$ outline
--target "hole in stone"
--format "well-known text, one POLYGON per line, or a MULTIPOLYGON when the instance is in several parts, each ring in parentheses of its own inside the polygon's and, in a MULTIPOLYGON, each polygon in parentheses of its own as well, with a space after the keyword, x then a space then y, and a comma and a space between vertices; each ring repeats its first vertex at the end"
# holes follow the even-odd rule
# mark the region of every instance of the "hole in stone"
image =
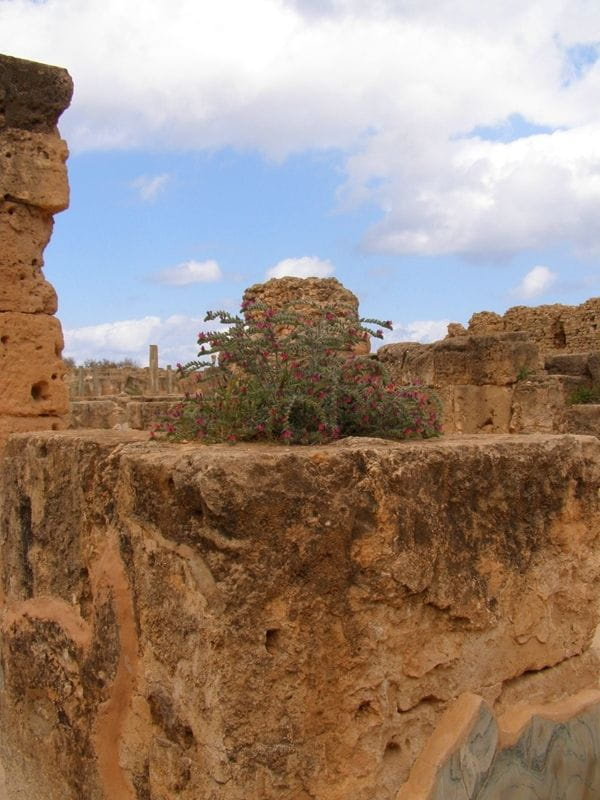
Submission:
POLYGON ((271 629, 267 629, 265 633, 265 646, 267 651, 272 654, 276 652, 279 648, 280 642, 280 630, 275 628, 271 629))
POLYGON ((48 399, 50 396, 49 385, 47 381, 38 381, 31 386, 31 396, 35 401, 44 400, 48 399))
POLYGON ((14 207, 10 207, 7 212, 9 216, 10 215, 13 215, 15 211, 15 209, 14 207))
POLYGON ((33 258, 35 259, 32 259, 31 264, 33 266, 38 266, 39 263, 37 258, 33 258))
POLYGON ((3 345, 7 345, 8 341, 9 343, 9 339, 8 335, 4 335, 0 337, 0 341, 3 345))
POLYGON ((19 280, 21 281, 25 280, 26 276, 24 273, 20 273, 19 276, 19 280))
POLYGON ((58 374, 54 373, 51 376, 52 381, 57 379, 57 375, 58 374))
POLYGON ((5 155, 6 158, 11 158, 12 154, 11 152, 6 152, 5 155))
POLYGON ((60 427, 58 423, 53 423, 50 430, 57 431, 61 428, 60 427))
POLYGON ((398 760, 401 756, 401 749, 399 744, 394 741, 390 741, 386 746, 383 755, 383 762, 393 763, 398 760))
POLYGON ((372 706, 370 701, 366 700, 361 702, 356 711, 356 716, 359 717, 367 715, 372 710, 372 706))

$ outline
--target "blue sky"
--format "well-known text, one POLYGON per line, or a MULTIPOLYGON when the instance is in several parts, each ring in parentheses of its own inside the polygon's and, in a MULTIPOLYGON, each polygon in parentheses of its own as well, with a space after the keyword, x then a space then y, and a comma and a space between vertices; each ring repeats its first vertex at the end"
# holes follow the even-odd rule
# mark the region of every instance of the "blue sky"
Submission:
POLYGON ((577 303, 600 293, 600 63, 600 5, 583 0, 533 2, 454 0, 224 0, 218 5, 204 0, 44 0, 0 0, 0 52, 66 66, 75 80, 75 100, 59 126, 70 147, 71 208, 56 217, 54 236, 45 253, 45 273, 57 290, 68 355, 76 357, 133 357, 144 362, 149 343, 158 343, 164 364, 194 356, 196 336, 207 308, 237 309, 244 287, 279 274, 334 275, 360 297, 362 314, 394 320, 393 340, 441 338, 448 320, 466 322, 473 312, 549 302, 577 303))

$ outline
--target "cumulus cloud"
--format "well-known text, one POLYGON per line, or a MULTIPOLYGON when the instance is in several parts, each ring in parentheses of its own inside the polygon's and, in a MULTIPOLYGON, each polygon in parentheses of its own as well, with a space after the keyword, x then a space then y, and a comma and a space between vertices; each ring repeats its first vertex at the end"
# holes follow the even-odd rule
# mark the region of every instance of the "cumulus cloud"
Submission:
POLYGON ((146 366, 148 361, 148 348, 150 344, 158 344, 160 364, 174 364, 188 361, 196 357, 198 350, 196 343, 198 331, 215 329, 215 323, 204 323, 203 319, 181 315, 173 315, 165 319, 155 316, 111 322, 65 330, 65 356, 75 359, 78 364, 88 359, 99 359, 106 358, 116 360, 131 358, 146 366))
POLYGON ((315 256, 305 256, 297 258, 288 258, 280 261, 266 272, 266 278, 280 278, 285 276, 289 276, 301 278, 314 277, 324 278, 332 276, 334 272, 334 265, 328 260, 321 259, 315 256))
MULTIPOLYGON (((205 323, 203 318, 180 315, 173 315, 166 318, 151 316, 68 329, 64 330, 65 344, 64 355, 82 364, 86 359, 103 359, 120 360, 128 357, 145 366, 148 361, 148 349, 150 344, 158 345, 161 365, 184 363, 196 357, 198 352, 197 332, 225 328, 214 322, 205 323)), ((389 343, 411 341, 432 342, 444 337, 449 320, 423 320, 405 323, 396 322, 393 331, 384 330, 384 341, 372 339, 373 348, 389 343)))
POLYGON ((211 259, 200 262, 194 260, 190 260, 169 268, 160 271, 154 274, 151 278, 156 282, 173 286, 187 286, 193 284, 219 281, 223 278, 223 274, 217 261, 211 259))
POLYGON ((372 340, 373 346, 376 347, 382 344, 388 344, 400 342, 421 342, 425 343, 437 341, 445 337, 447 332, 447 326, 451 320, 447 319, 440 320, 418 320, 411 322, 394 322, 392 330, 383 330, 384 336, 382 341, 372 340))
POLYGON ((130 185, 138 194, 140 198, 143 202, 153 202, 165 188, 170 180, 171 176, 166 173, 157 175, 152 176, 146 175, 142 175, 133 180, 130 185))
POLYGON ((252 148, 275 160, 307 150, 339 149, 345 176, 339 205, 376 204, 382 216, 365 238, 366 247, 387 252, 501 257, 528 248, 565 242, 582 252, 600 252, 598 163, 600 158, 600 61, 600 13, 590 0, 425 0, 230 0, 204 4, 191 0, 156 0, 143 6, 118 0, 53 0, 47 3, 13 0, 0 4, 0 51, 67 66, 75 78, 76 93, 72 109, 63 116, 62 129, 74 150, 117 147, 192 148, 252 148), (526 122, 513 141, 506 141, 507 121, 518 118, 526 122))
POLYGON ((545 266, 539 265, 534 267, 525 275, 520 283, 512 290, 511 294, 515 297, 524 300, 529 300, 544 294, 548 289, 554 285, 557 279, 557 274, 545 266))

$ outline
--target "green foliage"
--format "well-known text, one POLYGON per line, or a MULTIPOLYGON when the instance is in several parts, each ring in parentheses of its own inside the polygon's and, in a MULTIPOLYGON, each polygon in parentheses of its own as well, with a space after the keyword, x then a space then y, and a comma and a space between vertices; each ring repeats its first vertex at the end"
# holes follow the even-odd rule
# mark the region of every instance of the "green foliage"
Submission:
POLYGON ((600 404, 600 385, 594 384, 592 387, 580 386, 573 392, 569 399, 569 403, 573 405, 582 404, 600 404))
POLYGON ((199 335, 200 358, 178 368, 183 375, 203 369, 206 387, 173 408, 168 418, 159 423, 154 433, 162 433, 172 440, 199 440, 207 442, 267 440, 301 444, 324 442, 350 435, 380 436, 397 439, 434 436, 440 432, 438 402, 423 388, 395 385, 380 362, 371 357, 354 355, 352 351, 370 335, 382 339, 382 327, 392 328, 390 322, 341 316, 314 307, 306 314, 298 314, 288 307, 278 311, 257 304, 241 308, 248 318, 232 315, 224 311, 208 312, 205 321, 218 321, 220 329, 199 335))
POLYGON ((524 365, 519 368, 516 378, 517 382, 527 380, 533 376, 534 372, 530 367, 524 365))
POLYGON ((117 368, 138 368, 139 364, 134 360, 130 358, 125 358, 117 361, 105 358, 103 359, 86 359, 83 363, 83 367, 88 368, 92 368, 97 367, 102 369, 117 368))

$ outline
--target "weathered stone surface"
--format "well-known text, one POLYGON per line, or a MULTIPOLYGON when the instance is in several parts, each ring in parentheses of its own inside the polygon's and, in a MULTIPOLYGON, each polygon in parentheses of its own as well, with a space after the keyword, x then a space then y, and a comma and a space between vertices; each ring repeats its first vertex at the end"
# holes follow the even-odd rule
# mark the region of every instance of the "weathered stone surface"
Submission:
POLYGON ((46 315, 6 312, 0 314, 0 414, 15 416, 60 415, 68 413, 68 402, 64 378, 66 371, 61 355, 63 344, 62 330, 59 322, 56 318, 46 315))
POLYGON ((443 411, 443 429, 445 433, 506 433, 509 429, 512 410, 513 388, 509 386, 477 385, 456 385, 443 387, 440 391, 443 411))
POLYGON ((73 429, 109 429, 117 427, 128 428, 136 430, 151 430, 160 416, 166 416, 173 406, 184 399, 183 395, 166 398, 135 398, 131 399, 126 396, 119 396, 86 400, 76 400, 70 402, 70 420, 69 427, 73 429))
POLYGON ((569 408, 569 400, 577 388, 586 385, 586 379, 581 377, 565 375, 550 375, 518 382, 514 388, 511 416, 509 430, 514 433, 551 432, 562 432, 566 430, 565 425, 566 414, 569 408))
POLYGON ((14 431, 56 426, 50 419, 68 412, 67 388, 63 379, 66 370, 61 360, 63 343, 60 323, 53 317, 57 304, 55 292, 42 276, 43 252, 52 231, 52 214, 67 207, 69 194, 65 163, 68 153, 66 143, 60 139, 56 124, 61 112, 69 105, 73 84, 65 70, 0 55, 0 367, 0 450, 3 445, 12 420, 23 417, 42 417, 44 422, 18 422, 14 431))
POLYGON ((126 408, 127 422, 132 429, 139 430, 150 430, 160 418, 166 416, 180 398, 174 397, 170 399, 137 401, 133 400, 128 403, 126 408))
POLYGON ((312 304, 321 307, 328 308, 333 312, 358 317, 358 299, 351 291, 347 289, 335 278, 307 278, 285 277, 271 279, 264 283, 256 284, 246 289, 243 296, 243 302, 252 303, 260 303, 275 309, 279 309, 290 303, 298 313, 315 313, 312 304))
POLYGON ((591 374, 588 365, 589 353, 575 353, 571 354, 559 353, 551 353, 546 355, 545 360, 545 370, 550 374, 567 375, 571 375, 590 378, 591 374))
POLYGON ((583 405, 572 405, 567 408, 565 414, 565 432, 574 433, 598 436, 600 439, 600 405, 596 404, 585 404, 583 405))
POLYGON ((464 325, 460 323, 449 323, 447 327, 447 338, 451 338, 451 337, 468 335, 468 332, 464 325))
POLYGON ((29 206, 0 199, 0 241, 2 245, 0 249, 0 311, 17 311, 27 313, 40 313, 55 314, 57 307, 56 294, 52 286, 44 279, 41 269, 43 265, 42 253, 49 240, 52 229, 52 218, 50 214, 29 206))
POLYGON ((497 800, 517 797, 521 800, 595 800, 600 794, 600 690, 587 690, 555 704, 521 706, 505 714, 497 721, 481 697, 468 693, 461 696, 446 713, 411 771, 410 778, 398 793, 397 800, 497 800))
MULTIPOLYGON (((243 294, 243 304, 259 303, 277 310, 290 304, 295 312, 311 316, 320 313, 320 308, 338 315, 358 320, 358 298, 335 278, 307 278, 285 277, 271 279, 267 282, 250 286, 243 294)), ((358 344, 355 348, 356 353, 367 354, 370 350, 370 341, 368 336, 363 343, 358 344)), ((246 316, 252 313, 247 311, 246 316)))
POLYGON ((111 429, 118 425, 124 424, 127 419, 126 406, 111 399, 97 399, 91 400, 71 401, 70 406, 70 416, 69 427, 75 429, 89 428, 96 429, 111 429))
POLYGON ((541 367, 539 351, 536 345, 529 341, 525 335, 517 333, 502 333, 491 335, 453 336, 431 344, 391 345, 385 346, 378 351, 378 358, 387 362, 401 359, 401 364, 395 370, 400 379, 407 383, 419 382, 436 387, 448 385, 478 385, 491 384, 499 386, 515 383, 523 371, 535 371, 541 367))
POLYGON ((67 144, 57 136, 45 133, 37 133, 11 128, 0 131, 0 193, 5 199, 27 204, 51 213, 56 213, 67 208, 69 203, 69 189, 65 164, 68 154, 67 144))
POLYGON ((500 331, 519 331, 526 332, 531 340, 538 344, 544 352, 557 351, 576 353, 600 349, 600 298, 594 297, 577 306, 571 306, 560 304, 535 306, 537 307, 517 306, 508 309, 503 316, 490 312, 480 312, 472 316, 469 322, 469 333, 478 334, 494 333, 500 331))
POLYGON ((67 71, 61 68, 16 58, 0 54, 0 128, 6 127, 39 132, 53 132, 62 112, 69 106, 73 92, 73 82, 67 71))
POLYGON ((73 432, 11 437, 2 472, 2 656, 4 683, 0 695, 0 728, 12 732, 0 742, 9 800, 103 800, 145 798, 206 800, 393 800, 444 709, 463 691, 478 691, 489 703, 520 702, 538 688, 543 703, 587 687, 599 670, 589 644, 598 621, 597 601, 600 576, 600 442, 592 437, 477 437, 412 443, 352 439, 321 447, 167 445, 146 443, 143 434, 73 432), (565 664, 594 665, 565 673, 565 664))
MULTIPOLYGON (((67 427, 67 422, 63 416, 44 415, 36 416, 14 416, 2 415, 0 418, 0 442, 4 443, 10 434, 14 432, 19 433, 31 431, 62 430, 67 427)), ((0 800, 3 798, 0 793, 0 800)))

